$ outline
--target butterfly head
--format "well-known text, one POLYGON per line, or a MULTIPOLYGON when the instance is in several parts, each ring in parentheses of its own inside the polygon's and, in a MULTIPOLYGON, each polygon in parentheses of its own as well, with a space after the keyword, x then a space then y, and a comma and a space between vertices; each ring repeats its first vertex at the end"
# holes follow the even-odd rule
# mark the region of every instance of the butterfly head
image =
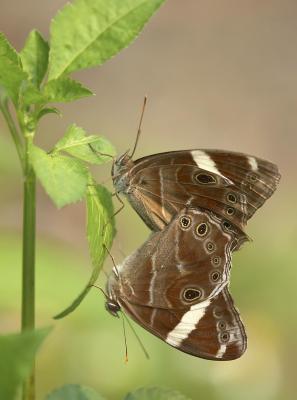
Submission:
POLYGON ((105 299, 106 297, 105 306, 106 310, 112 315, 116 317, 119 317, 118 312, 121 311, 121 307, 118 302, 117 299, 117 292, 116 290, 118 286, 117 284, 118 282, 118 278, 117 274, 114 273, 109 276, 107 281, 106 284, 106 288, 105 299))
POLYGON ((112 315, 116 317, 119 317, 118 313, 121 309, 120 305, 114 300, 110 298, 106 300, 105 305, 106 310, 112 315))
POLYGON ((119 191, 124 191, 126 184, 125 176, 128 171, 134 166, 134 163, 129 154, 129 150, 117 158, 113 164, 112 169, 112 177, 114 185, 118 190, 119 191))

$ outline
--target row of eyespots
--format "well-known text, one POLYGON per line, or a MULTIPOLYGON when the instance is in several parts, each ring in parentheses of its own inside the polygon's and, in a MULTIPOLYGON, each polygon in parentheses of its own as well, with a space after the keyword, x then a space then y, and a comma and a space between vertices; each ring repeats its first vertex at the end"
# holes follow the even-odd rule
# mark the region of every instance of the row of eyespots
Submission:
MULTIPOLYGON (((202 184, 206 185, 209 184, 213 184, 217 183, 217 180, 215 176, 209 174, 203 173, 199 173, 194 175, 194 181, 200 183, 198 184, 202 184)), ((254 183, 255 182, 258 180, 258 176, 254 173, 250 173, 247 175, 247 179, 254 183)))
MULTIPOLYGON (((202 184, 213 184, 217 183, 217 181, 215 177, 211 175, 202 173, 200 173, 195 175, 194 176, 194 180, 199 183, 202 184)), ((231 192, 227 194, 227 201, 234 204, 237 202, 237 198, 235 194, 231 192)), ((226 212, 228 216, 234 215, 235 211, 236 210, 232 207, 227 207, 226 212)))
MULTIPOLYGON (((196 228, 196 234, 201 237, 207 236, 206 235, 209 229, 207 224, 205 223, 200 223, 196 228)), ((187 216, 183 216, 182 218, 181 216, 180 222, 182 226, 184 229, 189 227, 191 223, 191 219, 187 216)), ((214 266, 218 266, 221 262, 221 258, 218 256, 214 256, 211 260, 214 266)), ((213 252, 215 249, 215 245, 213 242, 209 241, 206 245, 206 247, 209 252, 213 252)), ((231 227, 231 223, 230 225, 226 220, 223 225, 227 228, 231 227)))
MULTIPOLYGON (((213 176, 209 174, 201 173, 194 175, 194 180, 199 183, 204 185, 209 184, 216 184, 217 182, 216 178, 213 176)), ((234 204, 237 202, 237 198, 235 194, 231 192, 227 194, 227 201, 233 204, 234 204)), ((235 211, 236 210, 232 207, 227 207, 226 210, 227 215, 231 216, 234 215, 235 211)))
MULTIPOLYGON (((220 271, 215 270, 210 273, 210 280, 215 283, 216 282, 218 282, 221 277, 221 275, 220 271)), ((221 258, 218 256, 214 256, 212 257, 211 258, 211 262, 215 268, 216 267, 219 266, 221 262, 221 258)), ((215 245, 211 242, 208 242, 206 248, 211 252, 215 249, 215 245)))
POLYGON ((226 321, 222 319, 223 315, 223 309, 220 307, 215 307, 213 310, 213 316, 217 319, 219 319, 217 323, 217 328, 219 335, 219 341, 222 343, 226 343, 229 341, 230 337, 230 335, 228 331, 226 331, 227 327, 227 325, 226 321))
MULTIPOLYGON (((195 181, 201 184, 213 184, 217 183, 217 181, 215 177, 209 174, 201 173, 199 173, 194 175, 194 181, 195 181)), ((227 195, 227 201, 234 204, 237 202, 237 196, 233 192, 229 192, 227 195)), ((254 180, 253 181, 257 179, 258 178, 254 179, 256 177, 252 175, 250 175, 250 178, 254 177, 253 178, 254 180)))
MULTIPOLYGON (((217 183, 217 181, 215 177, 211 175, 202 173, 200 173, 195 175, 194 176, 194 180, 199 183, 202 184, 213 184, 217 183)), ((227 201, 233 204, 237 203, 237 196, 233 193, 231 192, 227 194, 227 201)), ((234 215, 235 211, 236 210, 232 207, 227 207, 226 212, 228 216, 234 215)))
MULTIPOLYGON (((195 232, 199 237, 203 237, 206 236, 209 231, 209 227, 207 223, 206 222, 202 222, 195 227, 195 232)), ((186 229, 190 228, 191 224, 192 224, 192 220, 189 216, 185 215, 180 218, 180 224, 182 229, 186 229)))
MULTIPOLYGON (((195 230, 197 235, 201 237, 205 237, 209 230, 208 224, 203 222, 198 225, 197 225, 195 230)), ((182 216, 180 219, 180 224, 183 229, 188 229, 190 226, 192 222, 190 217, 186 216, 182 216)), ((210 241, 208 241, 206 245, 206 248, 210 253, 214 251, 216 247, 214 243, 210 241)), ((216 266, 220 265, 221 260, 220 256, 216 256, 211 259, 213 264, 216 266)), ((228 221, 224 221, 223 226, 224 224, 225 228, 229 228, 232 226, 231 225, 228 221)))
MULTIPOLYGON (((206 222, 202 222, 195 227, 195 232, 199 237, 203 237, 206 236, 209 231, 209 227, 207 223, 206 222)), ((180 225, 182 229, 189 229, 192 223, 192 219, 188 216, 185 215, 180 218, 180 225)), ((230 230, 232 226, 230 222, 227 221, 223 221, 222 225, 226 230, 230 230)))
MULTIPOLYGON (((183 295, 183 299, 187 302, 192 302, 192 301, 200 299, 202 296, 203 292, 201 289, 195 288, 186 288, 183 292, 182 297, 183 295)), ((210 278, 213 282, 217 282, 220 279, 221 275, 220 271, 215 270, 210 273, 210 278)))
MULTIPOLYGON (((227 194, 227 201, 233 204, 237 203, 237 196, 233 193, 231 192, 227 194)), ((232 207, 227 207, 226 210, 227 215, 231 216, 234 215, 235 211, 236 210, 232 207)))
MULTIPOLYGON (((216 184, 217 182, 217 178, 212 175, 204 173, 199 173, 194 175, 194 181, 204 185, 212 184, 216 184)), ((227 201, 234 204, 237 202, 237 196, 233 192, 229 192, 227 195, 227 201)), ((251 181, 253 178, 253 183, 257 178, 253 174, 249 175, 251 181)), ((228 215, 232 215, 230 210, 233 210, 230 207, 228 215)))
MULTIPOLYGON (((216 184, 217 182, 217 180, 215 176, 209 174, 203 173, 199 173, 194 175, 194 181, 200 184, 207 185, 212 184, 216 184)), ((254 173, 250 173, 247 175, 247 179, 251 182, 254 183, 258 180, 258 176, 254 173)), ((233 201, 234 202, 237 200, 233 201)))
MULTIPOLYGON (((216 184, 217 182, 216 178, 212 175, 203 173, 199 173, 199 174, 194 175, 194 180, 199 183, 202 184, 216 184)), ((237 196, 233 193, 231 192, 227 194, 227 201, 233 204, 237 203, 237 196)), ((228 216, 234 215, 235 211, 236 210, 232 207, 227 207, 226 212, 228 216)), ((255 182, 258 178, 254 175, 250 175, 249 177, 252 182, 255 182)))
POLYGON ((225 343, 229 341, 230 337, 230 335, 228 331, 226 331, 227 327, 227 323, 223 320, 219 320, 217 324, 217 328, 219 332, 219 340, 221 343, 225 343))
MULTIPOLYGON (((231 192, 227 194, 227 201, 233 204, 237 203, 237 196, 233 193, 231 192)), ((234 215, 235 213, 235 209, 232 207, 227 207, 226 210, 226 214, 230 216, 234 215)))

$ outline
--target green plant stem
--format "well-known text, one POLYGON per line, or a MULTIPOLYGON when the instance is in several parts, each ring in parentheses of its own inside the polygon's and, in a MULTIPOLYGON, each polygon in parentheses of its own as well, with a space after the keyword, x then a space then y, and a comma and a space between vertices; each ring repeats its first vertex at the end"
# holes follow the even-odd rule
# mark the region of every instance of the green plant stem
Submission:
MULTIPOLYGON (((25 158, 24 187, 23 220, 23 260, 22 269, 23 273, 22 282, 22 331, 33 330, 35 325, 35 227, 36 223, 35 219, 36 207, 36 179, 35 174, 29 159, 29 147, 33 138, 33 134, 25 135, 25 158)), ((34 368, 32 374, 24 384, 23 391, 23 400, 35 400, 34 368)))
MULTIPOLYGON (((34 330, 35 324, 35 253, 36 199, 36 178, 35 173, 29 159, 29 147, 33 140, 34 132, 27 132, 26 129, 25 119, 29 117, 25 114, 19 113, 18 116, 20 126, 23 134, 24 140, 20 134, 9 111, 8 102, 8 98, 0 97, 0 109, 5 119, 15 144, 22 168, 24 180, 23 213, 23 250, 22 273, 22 317, 21 326, 22 332, 29 330, 34 330)), ((22 396, 24 400, 35 400, 35 373, 34 366, 31 375, 24 383, 22 396)))
POLYGON ((23 172, 24 172, 25 168, 24 151, 24 146, 21 139, 21 135, 20 135, 12 117, 9 110, 8 103, 8 99, 1 99, 0 102, 0 106, 1 112, 2 112, 9 129, 12 137, 15 144, 16 148, 21 164, 23 172))

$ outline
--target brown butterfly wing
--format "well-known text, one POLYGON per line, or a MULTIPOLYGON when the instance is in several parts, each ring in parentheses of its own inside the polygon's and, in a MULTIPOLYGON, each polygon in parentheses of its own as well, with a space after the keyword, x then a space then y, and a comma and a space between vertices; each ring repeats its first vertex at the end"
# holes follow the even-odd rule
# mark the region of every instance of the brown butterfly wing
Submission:
POLYGON ((252 216, 257 209, 262 206, 267 199, 273 194, 280 179, 280 175, 277 166, 267 161, 251 156, 243 156, 242 154, 217 151, 210 151, 211 156, 214 161, 223 175, 225 175, 234 182, 235 186, 243 193, 247 196, 247 213, 248 219, 252 216))
POLYGON ((247 345, 247 340, 244 327, 238 312, 235 307, 231 296, 226 286, 216 297, 186 308, 180 309, 172 309, 156 308, 130 303, 122 299, 119 302, 125 311, 139 324, 144 328, 156 336, 160 338, 172 346, 186 353, 199 357, 212 360, 232 360, 240 357, 246 349, 247 345))
POLYGON ((230 183, 222 178, 194 166, 185 166, 173 165, 169 166, 151 167, 138 174, 131 179, 131 186, 135 188, 131 196, 137 198, 137 203, 142 202, 143 210, 139 213, 146 215, 158 229, 162 229, 182 207, 186 205, 194 207, 199 207, 210 210, 227 219, 242 230, 246 222, 247 216, 247 207, 246 196, 244 195, 234 187, 230 188, 230 183), (214 181, 208 184, 199 185, 198 178, 211 176, 214 181), (230 194, 237 200, 228 203, 228 195, 230 194))
POLYGON ((118 298, 123 298, 130 303, 162 308, 176 309, 183 308, 195 303, 200 302, 215 296, 228 283, 231 264, 231 251, 240 238, 232 232, 225 229, 221 220, 213 214, 202 210, 190 208, 182 210, 175 218, 163 231, 152 234, 149 239, 118 268, 120 278, 118 298))
POLYGON ((162 229, 180 209, 187 205, 209 209, 229 221, 240 229, 243 229, 247 221, 254 213, 273 193, 280 178, 277 167, 270 162, 251 156, 239 153, 214 150, 191 150, 156 154, 135 161, 134 166, 127 175, 128 185, 126 193, 132 205, 150 228, 154 230, 162 229))

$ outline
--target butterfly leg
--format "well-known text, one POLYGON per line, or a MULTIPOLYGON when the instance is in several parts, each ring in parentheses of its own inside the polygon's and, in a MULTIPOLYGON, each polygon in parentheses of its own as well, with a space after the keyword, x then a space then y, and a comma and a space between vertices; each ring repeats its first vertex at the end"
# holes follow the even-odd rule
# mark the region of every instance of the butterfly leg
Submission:
POLYGON ((117 214, 121 212, 125 206, 125 204, 119 195, 118 192, 116 192, 112 194, 112 196, 115 195, 117 199, 121 204, 120 208, 110 217, 113 218, 117 215, 117 214))
POLYGON ((115 158, 113 158, 115 157, 111 155, 106 153, 101 153, 103 152, 98 151, 95 149, 94 148, 89 142, 88 145, 92 152, 97 156, 104 156, 112 158, 113 162, 115 158))
POLYGON ((112 219, 118 214, 122 211, 125 206, 125 204, 122 200, 117 192, 116 192, 112 194, 112 196, 116 196, 118 200, 121 204, 120 208, 111 215, 110 220, 111 221, 106 222, 103 228, 103 230, 102 237, 103 235, 107 225, 110 224, 112 219))

